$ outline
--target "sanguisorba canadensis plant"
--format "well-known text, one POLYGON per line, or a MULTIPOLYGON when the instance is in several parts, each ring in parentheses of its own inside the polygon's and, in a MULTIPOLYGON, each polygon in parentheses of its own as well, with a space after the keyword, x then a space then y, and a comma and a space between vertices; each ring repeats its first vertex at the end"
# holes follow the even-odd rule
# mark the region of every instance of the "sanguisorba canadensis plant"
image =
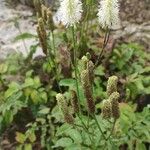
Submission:
POLYGON ((64 117, 64 121, 70 125, 75 129, 78 130, 78 127, 82 128, 88 135, 91 142, 90 146, 95 149, 101 145, 93 145, 94 139, 97 135, 90 133, 94 128, 99 130, 99 135, 105 144, 103 146, 105 147, 107 142, 110 138, 113 132, 115 125, 116 121, 120 115, 118 102, 120 95, 117 91, 117 86, 118 78, 115 76, 110 77, 108 80, 107 89, 106 94, 107 92, 106 100, 103 100, 102 112, 101 119, 109 121, 112 126, 111 132, 106 131, 105 127, 101 127, 100 121, 99 119, 100 115, 97 115, 97 111, 94 97, 93 92, 94 88, 94 71, 95 67, 99 64, 99 59, 101 58, 103 51, 107 44, 109 37, 110 31, 115 25, 119 23, 119 5, 117 0, 103 0, 99 2, 99 6, 97 14, 100 26, 105 30, 105 34, 103 46, 98 58, 95 64, 90 60, 90 55, 84 56, 82 57, 83 65, 83 70, 79 73, 79 61, 81 56, 79 54, 82 49, 79 49, 80 38, 79 33, 83 35, 80 36, 83 37, 84 35, 82 27, 83 26, 79 27, 80 25, 89 26, 85 24, 83 25, 82 22, 87 21, 88 16, 86 19, 83 18, 89 15, 88 9, 93 7, 93 3, 92 0, 88 0, 84 3, 80 0, 60 0, 60 6, 54 17, 50 9, 43 5, 39 8, 39 4, 35 2, 38 13, 38 22, 37 31, 39 38, 40 44, 42 48, 45 55, 50 58, 55 67, 54 68, 54 72, 56 76, 57 85, 60 79, 59 69, 59 65, 56 60, 57 56, 57 50, 55 38, 55 22, 62 25, 65 29, 67 33, 65 35, 67 39, 68 34, 70 39, 64 40, 71 43, 66 43, 67 45, 71 45, 70 54, 72 51, 72 58, 70 63, 73 71, 73 77, 75 80, 75 87, 71 91, 71 100, 70 104, 60 88, 59 87, 59 92, 56 96, 57 103, 64 117), (86 13, 84 13, 83 4, 88 4, 86 13), (85 101, 86 107, 83 105, 84 99, 85 101), (52 44, 49 45, 49 39, 52 44), (83 94, 85 96, 80 96, 83 94), (93 121, 95 122, 93 126, 93 121))
POLYGON ((115 76, 113 76, 108 79, 107 88, 107 96, 107 100, 103 100, 103 104, 102 108, 101 119, 103 118, 103 121, 109 121, 110 125, 112 126, 108 129, 112 132, 107 132, 108 128, 107 126, 105 130, 103 126, 103 129, 101 126, 103 123, 98 120, 99 117, 96 112, 94 98, 92 92, 92 88, 89 77, 89 73, 87 70, 83 70, 81 74, 81 80, 85 98, 86 100, 86 105, 87 107, 84 106, 80 107, 81 109, 79 114, 79 105, 81 106, 81 105, 77 100, 76 92, 72 90, 72 94, 71 101, 72 101, 71 105, 68 105, 68 101, 63 94, 57 94, 56 97, 59 106, 64 117, 64 121, 69 124, 75 129, 77 130, 82 128, 83 132, 87 133, 91 142, 89 146, 92 150, 95 146, 96 150, 100 145, 93 145, 93 139, 97 137, 96 136, 95 134, 91 134, 90 131, 94 129, 95 130, 99 129, 99 135, 101 140, 104 140, 105 145, 101 145, 104 149, 113 133, 115 128, 115 124, 118 118, 120 117, 119 102, 118 102, 120 95, 117 91, 117 86, 118 78, 115 76), (70 106, 74 111, 69 111, 70 106), (94 121, 95 119, 95 124, 90 124, 94 121), (87 118, 86 114, 88 114, 87 118))

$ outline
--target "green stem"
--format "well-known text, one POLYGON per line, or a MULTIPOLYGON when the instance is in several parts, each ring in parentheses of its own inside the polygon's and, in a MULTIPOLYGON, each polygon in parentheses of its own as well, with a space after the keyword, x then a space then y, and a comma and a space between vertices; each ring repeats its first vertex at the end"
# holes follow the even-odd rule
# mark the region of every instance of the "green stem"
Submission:
POLYGON ((80 114, 77 114, 78 117, 85 128, 87 131, 88 129, 82 119, 82 117, 80 117, 80 114))
POLYGON ((58 70, 58 66, 57 63, 55 59, 56 59, 56 54, 55 41, 54 33, 55 32, 51 31, 52 35, 52 40, 53 48, 54 56, 54 60, 53 61, 55 66, 56 80, 58 87, 61 93, 62 93, 62 91, 59 85, 59 74, 57 68, 58 70))
POLYGON ((113 133, 115 126, 117 120, 115 119, 113 123, 113 124, 110 134, 107 138, 108 141, 109 139, 113 133))
POLYGON ((109 29, 106 29, 106 33, 105 34, 103 46, 101 51, 95 64, 95 67, 98 65, 99 61, 103 54, 104 50, 107 45, 109 39, 110 31, 109 29))
POLYGON ((93 117, 98 127, 98 128, 102 135, 105 140, 107 140, 104 134, 103 133, 103 132, 99 124, 95 114, 94 113, 93 117))
MULTIPOLYGON (((28 55, 28 48, 27 47, 24 39, 21 39, 25 50, 27 55, 28 55)), ((15 22, 17 22, 16 25, 16 26, 18 30, 20 35, 22 35, 23 34, 20 28, 18 21, 15 22)))
MULTIPOLYGON (((52 72, 54 76, 56 75, 56 81, 60 92, 62 93, 62 91, 59 85, 59 80, 56 74, 57 71, 56 68, 57 70, 56 65, 54 69, 53 70, 53 66, 51 64, 51 60, 54 65, 55 65, 55 59, 54 61, 55 57, 54 59, 53 55, 50 50, 52 49, 50 48, 49 47, 48 55, 47 56, 49 57, 46 57, 49 64, 52 69, 52 72), (50 57, 50 61, 49 59, 50 57)), ((55 42, 53 45, 54 47, 55 42)), ((51 43, 51 40, 50 41, 51 43)))
POLYGON ((77 114, 77 115, 79 118, 83 126, 82 125, 83 128, 87 133, 90 139, 91 143, 93 143, 92 139, 90 135, 91 134, 88 130, 88 129, 80 116, 80 114, 77 114))
POLYGON ((88 110, 88 116, 87 127, 89 127, 90 115, 88 110))
POLYGON ((2 85, 2 87, 5 87, 4 80, 3 82, 2 75, 0 73, 0 81, 2 85))
POLYGON ((54 54, 55 58, 56 58, 56 54, 55 41, 54 33, 55 32, 51 31, 52 35, 52 41, 54 54))
POLYGON ((91 0, 87 0, 87 6, 88 6, 86 20, 86 29, 85 27, 86 37, 88 33, 89 23, 89 18, 91 13, 92 1, 91 0))
POLYGON ((73 42, 73 46, 74 60, 74 69, 75 73, 76 87, 78 100, 79 106, 79 112, 81 113, 80 103, 80 99, 79 90, 78 78, 77 71, 78 73, 77 60, 77 53, 76 40, 74 29, 74 26, 72 26, 72 32, 73 42))
POLYGON ((74 69, 75 73, 76 87, 78 100, 79 106, 79 113, 77 114, 85 130, 88 134, 91 142, 92 144, 92 139, 88 130, 88 129, 82 119, 82 117, 80 117, 81 111, 80 102, 79 87, 78 80, 78 76, 77 72, 78 74, 77 60, 77 54, 76 39, 74 29, 74 27, 72 27, 72 32, 73 42, 73 46, 74 52, 73 50, 74 54, 74 69))
POLYGON ((81 37, 80 35, 79 45, 79 47, 81 43, 84 35, 86 35, 87 29, 86 31, 87 21, 88 23, 89 10, 88 12, 89 8, 88 1, 86 0, 85 3, 86 8, 87 6, 86 11, 86 13, 84 18, 82 24, 80 32, 81 37))
POLYGON ((74 124, 75 126, 83 128, 88 134, 91 139, 90 134, 92 135, 94 134, 90 132, 83 126, 78 124, 74 124))

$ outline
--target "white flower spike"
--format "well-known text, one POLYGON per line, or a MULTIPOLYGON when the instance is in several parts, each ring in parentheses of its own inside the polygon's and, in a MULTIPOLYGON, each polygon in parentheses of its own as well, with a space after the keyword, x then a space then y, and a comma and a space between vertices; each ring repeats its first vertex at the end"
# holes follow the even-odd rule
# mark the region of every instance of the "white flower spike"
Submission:
POLYGON ((115 25, 119 24, 119 5, 118 0, 101 0, 100 3, 99 11, 98 12, 98 16, 99 22, 103 29, 104 27, 105 29, 107 28, 112 29, 115 25))
POLYGON ((73 26, 74 24, 78 23, 81 18, 83 10, 82 7, 82 2, 79 0, 60 0, 60 7, 57 12, 56 15, 56 16, 58 20, 59 21, 64 25, 67 27, 69 26, 73 26))

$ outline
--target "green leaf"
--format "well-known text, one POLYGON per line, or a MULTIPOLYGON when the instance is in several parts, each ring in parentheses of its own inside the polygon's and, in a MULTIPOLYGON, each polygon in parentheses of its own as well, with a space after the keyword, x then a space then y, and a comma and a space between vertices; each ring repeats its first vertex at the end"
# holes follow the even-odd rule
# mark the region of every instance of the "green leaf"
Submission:
POLYGON ((23 145, 20 145, 16 147, 16 150, 23 150, 23 145))
POLYGON ((60 110, 58 105, 56 105, 53 109, 51 113, 52 114, 50 115, 56 119, 56 121, 60 122, 60 120, 63 121, 62 118, 63 120, 63 116, 61 111, 60 110))
POLYGON ((32 92, 34 89, 29 87, 30 88, 25 88, 24 90, 24 94, 26 97, 30 96, 32 92))
POLYGON ((60 127, 57 129, 56 136, 60 136, 65 133, 67 133, 67 131, 68 131, 73 127, 66 123, 64 124, 60 127))
POLYGON ((8 66, 5 64, 0 64, 0 74, 6 73, 8 69, 8 66))
POLYGON ((60 147, 67 147, 73 144, 71 139, 69 138, 63 138, 59 139, 56 143, 54 147, 53 145, 53 148, 60 147))
POLYGON ((21 40, 27 39, 36 38, 37 36, 30 33, 23 33, 19 35, 15 37, 14 43, 15 42, 21 40))
POLYGON ((41 86, 40 79, 37 75, 35 78, 34 76, 34 84, 35 88, 37 88, 41 86))
POLYGON ((142 92, 143 92, 144 88, 142 80, 139 78, 137 79, 136 79, 134 84, 136 85, 139 92, 139 93, 142 92))
POLYGON ((136 118, 133 108, 131 108, 128 104, 124 103, 120 103, 120 108, 121 114, 119 119, 120 125, 120 126, 124 132, 127 132, 130 127, 132 124, 132 122, 136 121, 136 118))
POLYGON ((142 73, 149 73, 150 71, 150 66, 147 66, 142 69, 142 73))
POLYGON ((76 144, 73 144, 65 148, 65 150, 91 150, 86 147, 81 146, 76 144))
POLYGON ((47 95, 47 93, 46 92, 42 92, 40 93, 41 101, 41 102, 46 103, 48 98, 47 95))
POLYGON ((149 93, 150 95, 150 86, 144 89, 144 93, 148 95, 149 93))
POLYGON ((20 85, 15 82, 12 82, 9 86, 8 90, 5 92, 5 98, 7 98, 11 96, 15 93, 19 91, 20 89, 20 85))
POLYGON ((48 114, 50 112, 50 108, 45 108, 41 110, 37 113, 44 114, 48 114))
POLYGON ((82 138, 80 132, 74 129, 69 129, 71 130, 67 130, 66 135, 70 136, 74 141, 76 143, 82 143, 82 138))
POLYGON ((37 117, 36 122, 40 122, 41 124, 45 124, 46 121, 45 118, 38 118, 37 117))
POLYGON ((36 140, 36 136, 34 132, 33 132, 28 136, 30 137, 28 137, 31 143, 35 142, 36 140))
MULTIPOLYGON (((82 131, 82 136, 83 138, 81 139, 84 139, 84 144, 89 145, 91 145, 92 144, 88 133, 84 131, 82 131)), ((95 144, 92 146, 96 145, 96 140, 97 140, 95 136, 95 140, 93 144, 95 144)), ((98 141, 98 143, 99 143, 99 142, 98 141)), ((76 143, 76 145, 77 145, 77 144, 76 143)))
POLYGON ((139 141, 137 141, 136 144, 136 149, 134 150, 146 150, 146 148, 145 144, 144 144, 139 141))
POLYGON ((150 121, 149 121, 147 126, 148 126, 147 130, 146 127, 143 129, 143 133, 144 133, 148 141, 150 141, 150 132, 149 127, 150 121))
POLYGON ((35 90, 33 90, 31 94, 31 98, 34 104, 38 104, 40 101, 40 99, 39 92, 35 90))
POLYGON ((16 138, 15 136, 16 141, 22 144, 24 144, 24 143, 26 140, 26 136, 23 134, 19 132, 16 132, 16 138))
POLYGON ((38 45, 38 44, 34 45, 31 45, 30 47, 30 51, 26 59, 27 62, 31 60, 33 58, 33 54, 36 52, 38 45))
POLYGON ((76 83, 77 82, 73 79, 62 79, 59 83, 60 86, 65 86, 74 87, 76 83))
POLYGON ((104 69, 105 70, 103 66, 101 65, 99 66, 95 69, 94 74, 97 75, 101 76, 105 75, 104 69))
POLYGON ((30 70, 26 72, 26 77, 29 77, 27 78, 31 77, 34 71, 32 70, 30 70))
POLYGON ((13 120, 13 113, 9 112, 11 111, 6 111, 4 115, 3 113, 3 120, 6 125, 11 123, 13 120))
POLYGON ((25 144, 24 146, 24 150, 32 150, 32 145, 30 144, 25 144))
POLYGON ((33 79, 29 77, 30 78, 26 78, 25 81, 25 82, 23 86, 23 87, 27 87, 35 85, 34 84, 34 80, 33 79))

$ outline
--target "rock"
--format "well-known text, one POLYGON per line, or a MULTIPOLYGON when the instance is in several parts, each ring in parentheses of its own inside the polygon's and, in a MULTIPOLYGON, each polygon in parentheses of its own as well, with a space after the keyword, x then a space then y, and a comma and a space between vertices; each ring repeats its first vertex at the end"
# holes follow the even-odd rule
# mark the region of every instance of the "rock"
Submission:
POLYGON ((136 0, 121 0, 120 7, 120 16, 121 22, 120 26, 115 29, 112 33, 115 39, 119 39, 123 42, 137 42, 141 44, 147 49, 150 51, 150 12, 150 0, 140 0, 142 1, 136 0))
POLYGON ((150 20, 150 0, 121 0, 120 9, 120 15, 122 19, 122 20, 127 21, 131 23, 141 24, 150 20))
POLYGON ((112 32, 113 37, 116 39, 120 39, 126 42, 137 42, 141 44, 150 51, 150 41, 149 43, 150 39, 150 21, 145 22, 141 24, 130 23, 129 21, 122 21, 120 28, 117 29, 112 32))
MULTIPOLYGON (((0 59, 4 59, 7 55, 8 54, 16 52, 22 52, 24 55, 25 57, 30 50, 30 46, 37 43, 38 42, 34 40, 36 39, 30 39, 22 41, 22 40, 15 42, 14 41, 15 37, 19 35, 21 31, 21 33, 23 33, 28 32, 26 33, 36 34, 36 27, 34 23, 32 18, 33 14, 33 10, 28 7, 23 5, 18 5, 15 9, 6 7, 6 6, 3 0, 0 0, 0 59), (15 27, 15 21, 17 21, 19 25, 19 29, 15 27), (27 52, 24 44, 24 42, 27 48, 27 52)), ((41 49, 38 49, 38 50, 35 55, 41 55, 43 54, 41 49)))

